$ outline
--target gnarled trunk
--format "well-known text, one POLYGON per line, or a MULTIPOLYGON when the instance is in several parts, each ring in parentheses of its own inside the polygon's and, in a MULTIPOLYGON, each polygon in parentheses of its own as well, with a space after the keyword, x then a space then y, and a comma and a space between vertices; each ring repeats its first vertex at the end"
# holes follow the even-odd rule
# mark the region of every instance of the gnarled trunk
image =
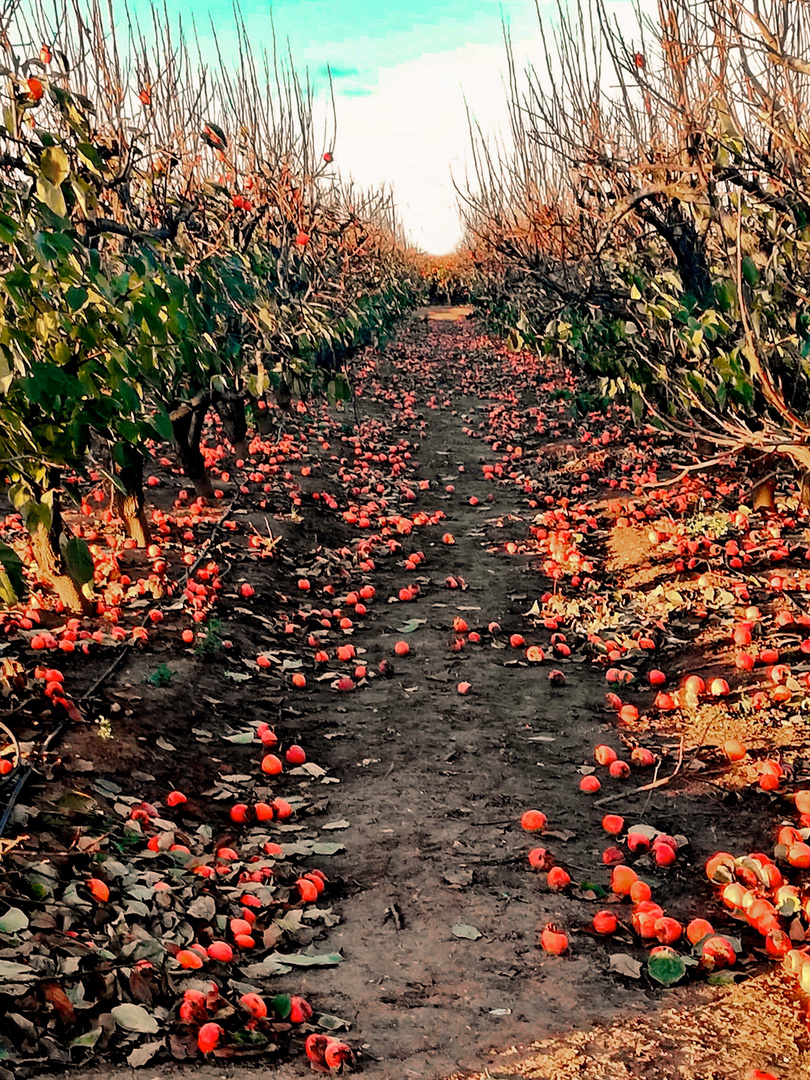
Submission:
POLYGON ((198 496, 205 497, 213 497, 214 490, 206 469, 204 457, 200 450, 200 443, 204 421, 210 402, 208 397, 187 406, 182 406, 171 414, 173 431, 182 465, 186 476, 192 483, 198 496))
POLYGON ((676 259, 684 290, 692 295, 700 306, 705 305, 711 297, 712 281, 704 243, 693 222, 686 217, 678 199, 671 199, 665 205, 643 206, 638 215, 654 228, 670 247, 676 259))
POLYGON ((247 421, 244 398, 237 394, 224 394, 217 396, 214 400, 214 407, 222 422, 225 434, 231 444, 237 458, 243 459, 248 456, 247 428, 247 421))
POLYGON ((256 428, 259 434, 263 436, 269 435, 273 429, 273 418, 269 410, 266 408, 256 412, 256 428))
MULTIPOLYGON (((80 581, 75 580, 70 574, 61 552, 61 541, 65 532, 57 493, 52 488, 52 503, 48 509, 49 524, 40 518, 40 514, 24 515, 30 532, 34 557, 41 579, 54 590, 66 609, 71 612, 81 614, 87 613, 90 609, 90 601, 84 593, 80 581)), ((39 504, 30 504, 35 511, 39 504)))
POLYGON ((113 484, 112 489, 111 507, 123 521, 128 535, 134 540, 139 548, 145 548, 150 540, 150 530, 145 512, 143 488, 143 456, 136 448, 126 444, 119 444, 119 454, 112 453, 112 472, 124 490, 113 484))

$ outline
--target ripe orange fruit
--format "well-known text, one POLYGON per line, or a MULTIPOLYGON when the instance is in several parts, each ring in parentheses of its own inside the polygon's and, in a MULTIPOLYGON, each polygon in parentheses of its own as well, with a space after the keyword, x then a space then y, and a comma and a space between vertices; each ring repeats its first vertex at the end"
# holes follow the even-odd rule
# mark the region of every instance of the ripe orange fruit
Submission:
POLYGON ((662 944, 669 945, 673 944, 679 940, 683 933, 683 926, 675 919, 664 916, 657 920, 654 927, 655 931, 655 935, 662 944))
POLYGON ((283 763, 276 755, 268 754, 263 757, 261 764, 261 768, 263 772, 269 775, 279 775, 283 770, 283 763))
POLYGON ((199 970, 203 965, 203 960, 199 953, 193 950, 182 950, 177 953, 175 958, 184 969, 188 969, 199 970))
POLYGON ((606 745, 599 745, 595 748, 594 757, 599 765, 608 766, 617 760, 618 755, 615 750, 606 745))
POLYGON ((316 901, 319 894, 317 889, 313 882, 303 877, 296 880, 296 884, 298 888, 301 900, 306 903, 311 903, 316 901))
POLYGON ((579 786, 580 790, 585 793, 594 794, 598 792, 601 788, 601 783, 595 775, 586 775, 581 780, 579 786))
POLYGON ((650 886, 645 882, 640 879, 632 884, 629 895, 631 901, 635 904, 650 900, 652 893, 650 886))
POLYGON ((730 692, 729 684, 723 678, 716 678, 711 681, 709 688, 709 692, 712 697, 722 697, 727 696, 730 692))
POLYGON ((547 816, 538 810, 531 809, 524 812, 521 818, 521 827, 526 831, 538 831, 544 829, 547 822, 547 816))
POLYGON ((631 754, 631 761, 636 765, 640 767, 650 767, 655 764, 656 759, 654 754, 646 748, 642 747, 635 747, 631 754))
POLYGON ((595 931, 600 934, 608 935, 614 933, 618 926, 618 920, 614 913, 608 910, 603 910, 596 913, 593 919, 593 926, 595 931))
POLYGON ((702 918, 694 918, 688 924, 686 930, 686 935, 689 942, 693 945, 714 932, 711 923, 702 918))
POLYGON ((213 959, 222 962, 230 962, 233 958, 233 951, 231 947, 227 942, 221 941, 214 941, 207 947, 207 955, 213 959))
POLYGON ((290 1023, 297 1024, 306 1023, 312 1016, 313 1010, 310 1004, 303 998, 295 994, 291 999, 291 1005, 290 1012, 287 1019, 290 1023))
POLYGON ((561 867, 554 866, 548 871, 547 878, 547 884, 550 889, 554 891, 562 891, 570 884, 571 880, 570 875, 561 867))
POLYGON ((677 851, 667 843, 657 843, 653 843, 652 852, 656 865, 663 867, 672 865, 677 859, 677 851))
POLYGON ((213 1051, 219 1043, 222 1032, 222 1029, 217 1023, 209 1022, 202 1025, 198 1033, 197 1041, 198 1047, 202 1053, 209 1053, 213 1051))
POLYGON ((109 900, 109 889, 105 882, 97 878, 89 878, 87 884, 89 889, 93 897, 99 902, 104 903, 109 900))
POLYGON ((540 938, 540 944, 544 951, 553 955, 560 955, 568 949, 568 941, 567 937, 564 933, 557 931, 553 924, 548 923, 542 932, 540 938))
POLYGON ((799 868, 810 868, 810 845, 800 841, 790 846, 787 852, 787 859, 790 865, 799 868))
POLYGON ((531 850, 528 855, 528 860, 531 867, 538 870, 548 870, 553 864, 553 858, 547 849, 538 847, 531 850))
POLYGON ((602 822, 603 829, 612 835, 618 835, 623 831, 624 825, 624 820, 621 816, 608 814, 603 817, 602 822))
POLYGON ((637 873, 630 867, 621 865, 614 867, 611 877, 611 890, 618 895, 629 895, 631 889, 633 885, 638 879, 637 873))
POLYGON ((256 994, 248 992, 244 994, 240 997, 239 1002, 251 1015, 254 1019, 264 1019, 267 1015, 267 1006, 263 999, 256 994))
POLYGON ((410 645, 405 640, 400 640, 395 645, 394 650, 396 655, 404 657, 410 653, 410 645))
POLYGON ((729 739, 724 744, 723 750, 730 762, 736 762, 741 760, 746 757, 747 752, 746 747, 739 740, 733 739, 729 739))
POLYGON ((730 942, 724 937, 717 935, 706 940, 703 945, 701 953, 702 957, 701 965, 709 970, 715 970, 732 966, 737 960, 736 954, 730 942))

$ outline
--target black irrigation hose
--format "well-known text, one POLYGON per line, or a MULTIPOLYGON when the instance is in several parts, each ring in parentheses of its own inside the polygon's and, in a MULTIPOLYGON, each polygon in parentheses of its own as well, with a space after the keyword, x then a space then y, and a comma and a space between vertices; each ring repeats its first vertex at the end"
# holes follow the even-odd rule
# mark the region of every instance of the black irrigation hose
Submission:
MULTIPOLYGON (((184 586, 203 560, 209 556, 214 541, 224 524, 232 515, 242 496, 239 490, 227 510, 216 524, 197 557, 182 577, 178 579, 178 584, 184 586)), ((31 775, 35 770, 35 766, 29 763, 17 779, 6 806, 0 818, 0 840, 1 840, 20 795, 31 775)), ((121 665, 132 649, 132 644, 126 643, 114 660, 91 686, 77 701, 81 703, 91 698, 104 683, 121 665)), ((40 750, 40 758, 44 757, 60 739, 71 722, 69 717, 60 722, 45 740, 40 750)), ((20 760, 19 744, 12 732, 0 721, 0 726, 11 738, 15 744, 18 765, 20 760)), ((145 626, 149 618, 147 613, 141 622, 141 627, 145 626)))

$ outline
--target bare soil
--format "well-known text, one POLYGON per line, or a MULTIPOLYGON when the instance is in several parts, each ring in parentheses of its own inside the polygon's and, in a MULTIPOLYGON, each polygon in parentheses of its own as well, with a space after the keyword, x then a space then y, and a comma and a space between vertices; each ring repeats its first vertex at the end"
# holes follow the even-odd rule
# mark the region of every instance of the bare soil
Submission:
MULTIPOLYGON (((104 742, 93 724, 72 730, 64 743, 56 783, 69 784, 79 761, 92 761, 93 773, 149 800, 175 785, 200 794, 219 776, 218 743, 199 742, 192 731, 266 719, 288 741, 295 738, 337 783, 290 779, 310 802, 302 836, 326 822, 348 822, 333 834, 346 850, 318 863, 333 877, 338 924, 317 934, 318 950, 342 952, 339 967, 303 971, 294 985, 317 1009, 346 1018, 367 1080, 436 1080, 447 1075, 602 1080, 636 1077, 732 1080, 751 1067, 773 1067, 782 1078, 808 1076, 808 1034, 779 976, 761 975, 738 986, 666 990, 610 972, 609 953, 638 951, 628 933, 609 944, 580 932, 599 905, 587 887, 553 894, 525 860, 533 840, 518 827, 522 810, 537 805, 549 816, 543 840, 578 883, 606 882, 599 808, 579 793, 580 767, 592 763, 594 745, 606 741, 621 751, 625 737, 604 707, 604 673, 576 659, 553 662, 568 675, 565 687, 550 686, 545 665, 532 667, 507 645, 509 633, 526 631, 525 612, 547 585, 534 559, 506 556, 504 542, 524 535, 533 516, 514 485, 494 486, 483 479, 479 462, 501 459, 470 432, 487 423, 494 389, 505 387, 499 354, 477 345, 480 394, 458 392, 453 374, 468 362, 477 328, 464 319, 413 323, 362 385, 359 412, 419 444, 409 465, 417 499, 401 512, 444 510, 446 521, 402 539, 408 551, 422 549, 427 558, 415 575, 404 573, 399 555, 376 569, 376 603, 351 638, 372 671, 386 658, 394 672, 344 696, 313 680, 302 694, 283 683, 233 682, 227 677, 238 657, 285 646, 284 611, 298 607, 294 582, 302 572, 317 579, 319 560, 351 539, 351 527, 308 504, 292 522, 287 508, 247 504, 237 517, 239 532, 221 546, 231 581, 250 580, 257 592, 248 604, 228 588, 218 612, 233 649, 202 660, 175 651, 168 638, 152 652, 133 655, 105 682, 94 709, 112 721, 112 740, 104 742), (284 538, 275 561, 250 562, 239 537, 267 524, 284 538), (538 933, 548 921, 566 927, 573 938, 569 957, 547 957, 537 946, 538 933), (425 421, 422 436, 385 401, 377 386, 416 394, 415 412, 425 421), (481 644, 450 650, 457 615, 482 634, 481 644), (423 590, 415 602, 386 602, 414 575, 423 590), (174 674, 161 688, 143 681, 163 661, 174 674), (459 923, 481 933, 475 940, 454 936, 459 923), (464 577, 466 589, 445 588, 448 575, 464 577), (395 658, 394 643, 407 639, 411 654, 395 658), (168 753, 155 744, 161 734, 177 749, 168 753), (466 697, 456 689, 463 680, 472 685, 466 697)), ((777 813, 764 795, 741 798, 719 787, 633 793, 638 775, 626 784, 620 813, 690 839, 688 855, 659 877, 668 913, 680 918, 704 913, 737 931, 716 905, 700 867, 713 851, 769 849, 777 813)), ((189 1066, 190 1073, 207 1079, 263 1074, 287 1080, 308 1072, 304 1057, 282 1064, 189 1066)), ((611 569, 648 574, 649 549, 613 536, 611 569)), ((645 734, 671 768, 679 740, 661 731, 645 734)), ((132 1070, 95 1066, 70 1073, 75 1077, 129 1078, 132 1070)), ((178 1064, 145 1067, 144 1076, 177 1074, 178 1064)), ((749 951, 747 973, 767 970, 761 958, 749 951)), ((328 487, 331 464, 325 454, 317 487, 328 487)), ((229 767, 239 768, 241 746, 228 748, 229 767)), ((86 666, 74 676, 90 682, 101 670, 86 666)), ((256 751, 243 750, 246 770, 256 751)))

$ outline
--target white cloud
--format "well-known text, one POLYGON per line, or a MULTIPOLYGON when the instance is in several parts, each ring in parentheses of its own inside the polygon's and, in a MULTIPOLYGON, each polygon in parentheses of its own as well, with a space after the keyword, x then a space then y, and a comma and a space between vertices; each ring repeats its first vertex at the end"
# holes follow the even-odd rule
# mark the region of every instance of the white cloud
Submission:
MULTIPOLYGON (((367 97, 337 97, 338 117, 336 160, 345 175, 350 174, 361 187, 392 184, 403 222, 413 241, 429 253, 441 254, 450 251, 460 239, 460 226, 452 175, 462 186, 469 155, 469 139, 464 99, 484 131, 495 134, 505 122, 505 97, 502 81, 505 63, 504 44, 499 40, 491 45, 472 45, 430 54, 380 71, 378 84, 367 97)), ((515 44, 516 56, 523 57, 537 44, 533 41, 515 44)))
MULTIPOLYGON (((352 176, 361 187, 392 186, 400 214, 413 242, 429 253, 440 254, 451 251, 462 237, 453 176, 462 188, 471 152, 465 102, 483 132, 492 139, 508 131, 505 90, 506 50, 499 30, 489 44, 463 44, 452 50, 444 48, 386 67, 384 56, 379 54, 377 85, 368 85, 366 96, 353 97, 340 94, 340 80, 336 81, 338 120, 336 160, 344 176, 352 176)), ((518 73, 530 62, 542 72, 542 39, 538 28, 526 33, 527 19, 521 19, 522 36, 513 36, 513 53, 518 73)), ((607 11, 632 41, 638 23, 630 0, 607 0, 607 11)), ((548 30, 557 21, 552 11, 547 23, 548 30)))

